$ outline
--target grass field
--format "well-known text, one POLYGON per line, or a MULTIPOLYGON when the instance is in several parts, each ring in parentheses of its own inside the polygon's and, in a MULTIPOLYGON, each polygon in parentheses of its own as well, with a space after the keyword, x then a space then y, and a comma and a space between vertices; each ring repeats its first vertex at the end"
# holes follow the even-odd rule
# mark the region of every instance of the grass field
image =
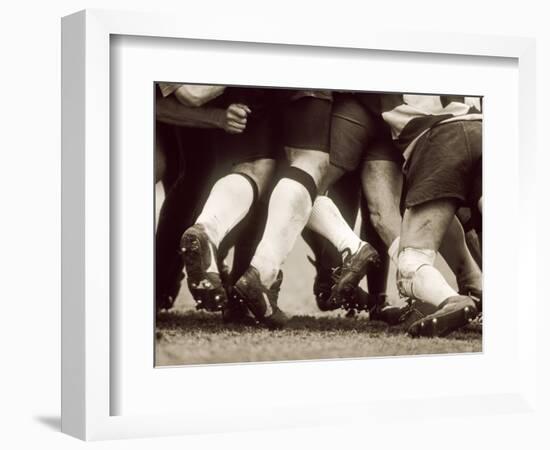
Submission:
MULTIPOLYGON (((301 237, 283 266, 284 280, 278 304, 291 318, 287 328, 281 331, 272 331, 256 328, 224 325, 219 315, 195 311, 194 303, 185 283, 172 311, 159 315, 156 325, 156 364, 160 366, 174 365, 264 361, 284 361, 300 359, 350 358, 384 356, 480 352, 482 348, 482 332, 480 325, 472 325, 443 339, 412 339, 405 335, 402 329, 389 327, 381 322, 369 321, 365 312, 354 318, 346 318, 344 312, 321 313, 316 306, 312 291, 314 268, 306 261, 306 255, 311 253, 301 237)), ((394 270, 390 270, 388 288, 390 297, 397 298, 394 270)), ((445 263, 439 260, 436 265, 453 284, 453 277, 445 263)), ((161 204, 162 198, 159 194, 157 205, 161 204)))
POLYGON ((226 326, 214 315, 190 311, 186 312, 177 311, 172 313, 165 313, 159 319, 157 325, 157 365, 170 365, 270 361, 280 361, 312 359, 346 358, 451 353, 481 352, 481 336, 480 329, 473 325, 444 339, 412 339, 403 334, 403 330, 396 328, 390 328, 382 322, 372 322, 365 318, 324 317, 319 314, 312 316, 294 316, 285 330, 275 332, 251 327, 226 326))

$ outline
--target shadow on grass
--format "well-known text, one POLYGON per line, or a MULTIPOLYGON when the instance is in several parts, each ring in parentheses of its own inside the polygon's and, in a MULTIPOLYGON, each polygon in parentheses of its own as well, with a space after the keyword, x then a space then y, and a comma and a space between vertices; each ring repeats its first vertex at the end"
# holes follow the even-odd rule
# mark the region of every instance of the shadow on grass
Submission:
MULTIPOLYGON (((344 317, 325 317, 303 316, 298 315, 291 317, 285 329, 286 332, 300 331, 317 332, 340 332, 363 333, 371 335, 403 335, 407 330, 402 326, 390 326, 383 322, 369 320, 366 316, 362 316, 350 318, 344 317)), ((177 311, 161 312, 157 317, 156 324, 157 338, 162 338, 164 332, 179 332, 192 333, 196 332, 217 334, 229 331, 247 333, 262 332, 264 328, 223 323, 219 314, 193 311, 181 312, 177 311)), ((481 325, 470 325, 450 335, 451 338, 458 340, 469 340, 477 336, 481 337, 481 325)))

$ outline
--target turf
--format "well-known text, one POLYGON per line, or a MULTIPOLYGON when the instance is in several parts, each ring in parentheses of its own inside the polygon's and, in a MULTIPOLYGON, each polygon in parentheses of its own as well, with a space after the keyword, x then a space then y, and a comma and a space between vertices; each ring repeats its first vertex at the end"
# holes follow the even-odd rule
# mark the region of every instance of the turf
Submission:
POLYGON ((317 315, 292 317, 286 329, 279 331, 270 331, 259 328, 223 324, 218 315, 191 311, 175 311, 161 314, 157 320, 156 345, 156 365, 173 365, 297 360, 431 354, 480 352, 482 348, 481 330, 479 325, 472 325, 445 338, 427 339, 410 339, 400 327, 391 327, 381 322, 369 321, 366 315, 354 318, 340 317, 333 314, 329 317, 317 315))

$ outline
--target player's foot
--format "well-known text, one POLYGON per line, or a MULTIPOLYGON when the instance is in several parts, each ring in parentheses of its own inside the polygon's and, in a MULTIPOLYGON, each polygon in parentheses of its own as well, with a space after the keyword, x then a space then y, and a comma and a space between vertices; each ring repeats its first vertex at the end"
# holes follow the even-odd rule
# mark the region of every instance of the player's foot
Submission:
POLYGON ((434 313, 428 315, 412 323, 408 330, 409 335, 413 337, 442 337, 466 325, 475 319, 478 314, 477 308, 471 297, 458 295, 450 297, 439 306, 434 313))
POLYGON ((398 325, 404 322, 411 313, 411 309, 410 304, 406 303, 398 305, 388 304, 390 303, 384 303, 371 311, 369 317, 370 320, 381 321, 386 323, 391 326, 398 325))
POLYGON ((349 311, 353 310, 369 312, 369 314, 374 310, 382 305, 385 301, 386 295, 384 294, 371 294, 362 289, 361 287, 357 286, 354 290, 353 295, 342 304, 341 307, 349 311))
POLYGON ((331 289, 334 284, 333 273, 333 269, 324 267, 318 262, 317 262, 308 256, 308 260, 313 264, 316 270, 316 274, 313 286, 313 291, 316 303, 320 311, 330 311, 339 308, 340 306, 330 301, 331 297, 331 289))
POLYGON ((337 279, 335 284, 332 289, 331 296, 331 300, 336 303, 342 305, 351 300, 360 281, 365 275, 368 268, 380 265, 380 258, 378 252, 370 244, 365 242, 354 254, 348 249, 345 250, 343 256, 343 263, 341 267, 337 269, 336 273, 337 279))
POLYGON ((163 280, 156 283, 155 290, 156 288, 156 311, 158 312, 162 310, 168 310, 172 308, 175 302, 180 290, 182 282, 185 277, 183 270, 184 264, 183 259, 179 255, 171 266, 164 268, 163 280))
POLYGON ((371 320, 382 321, 391 326, 395 326, 399 325, 407 329, 415 322, 434 312, 436 309, 433 305, 417 300, 405 299, 398 303, 396 302, 389 303, 385 302, 377 307, 370 311, 369 317, 371 320))
POLYGON ((239 279, 235 285, 235 290, 238 295, 257 320, 271 329, 276 329, 284 327, 288 319, 284 312, 277 306, 277 301, 283 277, 280 271, 275 282, 268 288, 262 285, 258 271, 255 267, 250 266, 244 274, 239 279))
POLYGON ((239 295, 232 286, 227 292, 228 301, 222 312, 223 321, 228 324, 233 324, 250 326, 254 326, 258 324, 258 322, 244 303, 244 300, 239 295))
POLYGON ((188 277, 188 283, 189 289, 195 300, 197 309, 205 309, 212 312, 221 311, 227 302, 227 296, 219 273, 210 270, 212 262, 216 260, 216 256, 217 250, 208 237, 202 225, 196 224, 186 230, 181 239, 181 249, 188 277))
POLYGON ((166 291, 156 296, 156 311, 158 312, 162 310, 168 310, 172 308, 174 304, 180 289, 181 283, 185 277, 182 271, 177 278, 174 278, 172 285, 168 287, 166 291))
POLYGON ((459 294, 471 297, 474 301, 480 314, 482 311, 482 291, 479 287, 468 285, 459 286, 459 294))

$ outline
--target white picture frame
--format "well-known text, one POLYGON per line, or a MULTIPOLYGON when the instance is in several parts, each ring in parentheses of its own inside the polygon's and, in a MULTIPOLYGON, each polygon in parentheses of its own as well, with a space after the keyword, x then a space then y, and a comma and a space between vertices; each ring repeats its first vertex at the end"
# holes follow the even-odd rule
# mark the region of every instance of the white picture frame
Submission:
MULTIPOLYGON (((477 413, 489 415, 510 411, 520 414, 537 414, 536 353, 536 329, 525 313, 517 312, 519 374, 508 389, 488 395, 477 393, 468 397, 451 398, 428 395, 421 401, 404 398, 369 402, 342 401, 326 410, 323 404, 288 405, 280 404, 273 408, 275 420, 265 411, 232 411, 232 419, 222 420, 223 407, 214 417, 188 413, 111 415, 113 389, 110 366, 116 356, 112 352, 110 336, 115 332, 110 302, 111 290, 111 184, 115 176, 110 170, 110 104, 110 40, 114 35, 246 43, 297 45, 314 48, 349 49, 509 58, 517 60, 519 81, 519 153, 518 212, 522 215, 521 230, 525 231, 522 246, 517 248, 518 260, 536 261, 536 235, 528 231, 536 227, 533 190, 530 175, 535 169, 535 44, 533 39, 436 33, 406 33, 394 30, 351 30, 328 36, 321 26, 311 25, 307 35, 296 29, 285 30, 263 23, 248 27, 235 27, 223 19, 208 28, 198 21, 181 22, 171 15, 87 10, 63 18, 62 25, 62 178, 62 432, 87 440, 158 436, 215 431, 227 431, 329 423, 366 417, 383 416, 392 419, 395 402, 399 401, 400 413, 417 414, 436 408, 440 417, 472 414, 468 406, 475 402, 477 413), (238 422, 238 417, 251 419, 238 422)), ((536 310, 536 282, 523 289, 523 306, 536 310)), ((518 265, 517 282, 532 278, 537 269, 533 263, 518 265)), ((277 366, 264 367, 263 372, 277 370, 277 366)), ((231 369, 235 375, 240 368, 236 366, 231 369)))

